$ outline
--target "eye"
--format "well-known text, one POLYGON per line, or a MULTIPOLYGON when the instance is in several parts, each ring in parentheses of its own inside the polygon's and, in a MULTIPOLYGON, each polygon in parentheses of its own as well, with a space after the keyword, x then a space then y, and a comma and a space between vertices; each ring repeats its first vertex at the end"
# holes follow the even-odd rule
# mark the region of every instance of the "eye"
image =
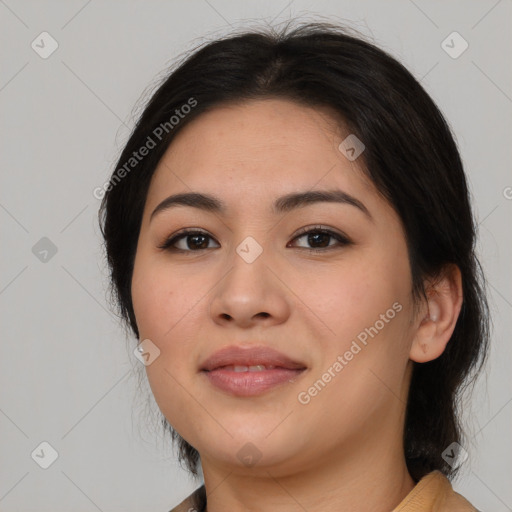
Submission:
MULTIPOLYGON (((209 241, 214 239, 204 231, 196 230, 184 230, 176 234, 165 240, 163 244, 159 246, 159 249, 172 251, 195 252, 201 250, 213 248, 209 246, 209 241)), ((216 246, 220 248, 220 245, 216 246)))
MULTIPOLYGON (((312 228, 303 228, 295 238, 291 242, 304 239, 303 243, 311 245, 298 245, 299 248, 308 250, 314 252, 318 252, 335 249, 353 243, 344 235, 320 226, 316 226, 312 228)), ((202 250, 215 248, 221 246, 206 231, 197 230, 183 230, 173 235, 164 241, 158 248, 164 250, 180 252, 197 252, 202 250), (215 241, 216 246, 210 246, 210 241, 215 241)), ((286 247, 293 247, 290 242, 286 247)))
POLYGON ((300 248, 304 248, 310 251, 315 252, 334 249, 343 246, 350 245, 352 242, 344 235, 323 227, 321 226, 316 226, 312 228, 304 228, 300 231, 298 236, 294 237, 293 241, 304 239, 304 244, 308 244, 313 247, 309 247, 306 245, 299 245, 300 248))

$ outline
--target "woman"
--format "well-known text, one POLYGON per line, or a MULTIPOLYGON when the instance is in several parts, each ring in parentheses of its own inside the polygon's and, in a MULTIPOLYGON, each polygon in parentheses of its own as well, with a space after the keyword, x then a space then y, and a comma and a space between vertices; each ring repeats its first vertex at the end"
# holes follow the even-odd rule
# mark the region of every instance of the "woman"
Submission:
POLYGON ((101 207, 101 225, 119 310, 138 340, 149 383, 173 440, 178 442, 180 459, 194 476, 202 468, 205 484, 173 510, 250 510, 453 511, 477 510, 452 489, 450 481, 466 454, 455 405, 463 387, 473 380, 485 359, 488 341, 488 315, 482 275, 474 253, 475 229, 463 167, 450 130, 435 104, 411 74, 391 56, 343 28, 325 24, 309 24, 279 33, 263 30, 234 35, 204 45, 183 61, 155 91, 125 147, 107 187, 101 207))

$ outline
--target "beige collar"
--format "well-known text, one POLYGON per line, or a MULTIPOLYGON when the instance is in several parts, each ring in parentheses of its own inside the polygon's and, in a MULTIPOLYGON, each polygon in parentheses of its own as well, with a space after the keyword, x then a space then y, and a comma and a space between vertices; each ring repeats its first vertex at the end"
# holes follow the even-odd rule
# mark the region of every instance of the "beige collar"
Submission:
MULTIPOLYGON (((390 512, 479 512, 464 497, 454 491, 450 482, 444 474, 436 470, 426 475, 421 479, 404 499, 390 512)), ((201 486, 178 505, 169 512, 188 512, 193 509, 192 497, 201 490, 203 486, 201 486)))

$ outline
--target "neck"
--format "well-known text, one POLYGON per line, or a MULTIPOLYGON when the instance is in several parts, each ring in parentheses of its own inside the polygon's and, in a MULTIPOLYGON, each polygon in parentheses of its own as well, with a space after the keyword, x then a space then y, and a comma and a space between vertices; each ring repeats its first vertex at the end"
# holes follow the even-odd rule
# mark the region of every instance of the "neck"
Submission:
MULTIPOLYGON (((402 436, 395 436, 394 442, 386 444, 381 441, 387 437, 381 430, 380 435, 371 435, 365 446, 365 450, 342 447, 336 451, 331 450, 322 457, 317 458, 317 462, 314 466, 303 464, 307 469, 300 471, 280 471, 274 467, 245 470, 242 474, 232 467, 220 466, 207 458, 202 458, 203 471, 207 496, 207 512, 218 512, 229 510, 233 512, 252 511, 272 511, 278 509, 282 512, 305 510, 309 512, 322 512, 326 510, 360 512, 388 512, 396 507, 414 487, 415 483, 408 472, 403 454, 402 436)), ((356 447, 358 443, 346 443, 356 447)))

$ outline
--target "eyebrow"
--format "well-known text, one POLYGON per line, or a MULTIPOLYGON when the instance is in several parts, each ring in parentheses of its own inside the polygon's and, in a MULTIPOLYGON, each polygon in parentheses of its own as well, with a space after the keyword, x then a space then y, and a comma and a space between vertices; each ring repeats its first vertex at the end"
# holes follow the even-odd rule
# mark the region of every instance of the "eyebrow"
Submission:
MULTIPOLYGON (((334 190, 310 191, 298 193, 291 193, 278 198, 274 202, 272 210, 274 214, 286 213, 292 210, 305 207, 312 204, 324 202, 347 204, 356 207, 366 215, 369 219, 374 221, 368 209, 361 201, 349 194, 341 190, 336 189, 334 190)), ((224 202, 214 196, 201 193, 194 192, 190 193, 183 193, 172 195, 163 200, 153 211, 150 217, 150 221, 159 213, 176 206, 186 206, 200 209, 209 212, 221 214, 226 214, 227 208, 224 202)))

